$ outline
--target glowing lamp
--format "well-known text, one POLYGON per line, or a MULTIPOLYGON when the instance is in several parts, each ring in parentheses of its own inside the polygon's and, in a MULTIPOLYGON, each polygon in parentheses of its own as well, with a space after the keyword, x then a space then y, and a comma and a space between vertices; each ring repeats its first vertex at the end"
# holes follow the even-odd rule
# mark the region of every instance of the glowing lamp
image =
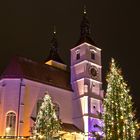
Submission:
POLYGON ((6 133, 9 134, 9 133, 11 129, 12 128, 8 127, 6 129, 6 133))

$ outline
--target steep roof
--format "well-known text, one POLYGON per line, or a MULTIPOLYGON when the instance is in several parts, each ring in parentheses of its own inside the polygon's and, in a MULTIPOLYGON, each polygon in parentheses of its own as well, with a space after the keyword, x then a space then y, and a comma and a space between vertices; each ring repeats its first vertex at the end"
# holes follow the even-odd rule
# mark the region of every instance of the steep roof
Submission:
POLYGON ((47 57, 46 61, 53 60, 60 63, 64 64, 64 63, 59 55, 58 48, 59 50, 58 45, 58 44, 56 36, 56 31, 54 31, 52 37, 52 39, 50 43, 50 50, 48 58, 47 57))
POLYGON ((80 34, 80 38, 77 43, 76 46, 77 46, 85 42, 89 43, 96 46, 96 45, 91 36, 91 34, 90 23, 88 19, 87 14, 86 8, 84 8, 82 22, 81 20, 80 30, 81 30, 80 34))
POLYGON ((17 56, 13 58, 10 63, 7 67, 5 71, 3 73, 0 78, 24 78, 35 81, 42 83, 48 84, 53 86, 58 87, 65 89, 71 90, 70 79, 70 73, 68 71, 62 70, 46 64, 42 64, 31 60, 23 57, 17 57, 17 56))

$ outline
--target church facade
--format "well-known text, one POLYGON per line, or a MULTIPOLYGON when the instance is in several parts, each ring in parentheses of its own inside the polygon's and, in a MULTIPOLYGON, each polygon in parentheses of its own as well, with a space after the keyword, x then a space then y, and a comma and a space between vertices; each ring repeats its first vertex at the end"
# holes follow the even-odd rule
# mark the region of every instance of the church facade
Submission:
POLYGON ((102 130, 100 129, 102 126, 102 121, 100 120, 100 116, 102 112, 102 100, 103 98, 102 81, 101 49, 97 47, 91 37, 90 29, 90 25, 87 16, 86 12, 84 9, 83 18, 81 24, 81 35, 79 40, 75 47, 71 48, 71 61, 70 72, 67 67, 63 62, 59 55, 58 50, 58 46, 56 38, 56 32, 53 33, 53 37, 51 43, 51 47, 49 55, 47 59, 44 64, 33 61, 29 59, 17 56, 14 57, 1 76, 0 81, 0 138, 12 137, 21 138, 31 138, 32 134, 32 128, 43 97, 46 91, 48 92, 52 99, 52 100, 56 107, 56 111, 57 115, 62 122, 62 130, 61 134, 63 140, 89 140, 95 138, 95 134, 102 135, 102 130))

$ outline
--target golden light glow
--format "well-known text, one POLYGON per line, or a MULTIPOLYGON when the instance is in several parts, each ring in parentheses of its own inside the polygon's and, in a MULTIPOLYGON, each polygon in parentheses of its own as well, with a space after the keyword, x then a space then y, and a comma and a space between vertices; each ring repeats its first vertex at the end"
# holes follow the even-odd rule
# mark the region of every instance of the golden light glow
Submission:
POLYGON ((50 60, 44 63, 47 64, 51 66, 53 66, 60 69, 65 70, 66 70, 66 67, 68 67, 64 64, 57 62, 53 60, 50 60))
POLYGON ((9 133, 11 129, 12 128, 8 127, 6 129, 6 134, 10 134, 9 133))

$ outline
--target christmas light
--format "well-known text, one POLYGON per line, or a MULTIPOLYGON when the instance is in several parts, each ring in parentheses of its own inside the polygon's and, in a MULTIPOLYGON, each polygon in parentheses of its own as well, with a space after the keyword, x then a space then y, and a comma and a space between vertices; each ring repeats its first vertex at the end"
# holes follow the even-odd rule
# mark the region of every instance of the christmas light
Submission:
POLYGON ((58 134, 58 132, 61 128, 60 123, 56 115, 56 114, 55 110, 54 105, 51 100, 51 98, 48 94, 48 92, 43 99, 43 102, 38 113, 37 118, 35 124, 33 128, 33 138, 34 140, 43 139, 49 139, 53 137, 54 135, 58 134))
POLYGON ((105 98, 103 102, 104 110, 103 117, 105 125, 104 130, 105 134, 105 138, 108 140, 115 140, 113 139, 122 140, 126 140, 130 139, 132 140, 136 140, 136 136, 137 128, 138 125, 134 118, 135 115, 132 110, 132 98, 129 94, 129 90, 130 91, 127 87, 127 85, 124 80, 122 75, 121 74, 121 70, 117 67, 114 59, 112 59, 109 72, 106 80, 108 85, 107 86, 107 90, 105 98))

